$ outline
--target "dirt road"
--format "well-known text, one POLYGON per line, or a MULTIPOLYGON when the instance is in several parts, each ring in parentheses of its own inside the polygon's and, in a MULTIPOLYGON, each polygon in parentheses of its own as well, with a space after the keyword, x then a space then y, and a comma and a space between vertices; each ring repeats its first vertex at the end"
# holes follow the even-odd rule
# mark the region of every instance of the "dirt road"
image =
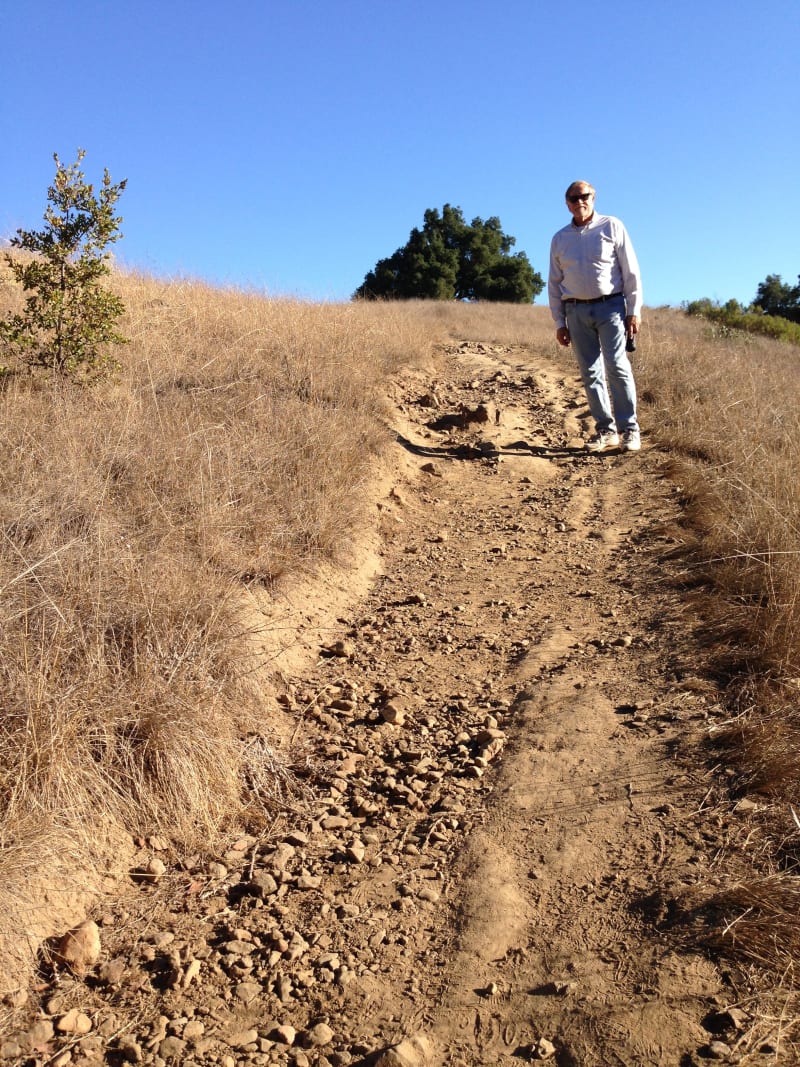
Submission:
POLYGON ((382 573, 331 630, 314 637, 320 655, 296 677, 288 678, 282 700, 304 786, 277 823, 239 839, 219 858, 177 857, 157 839, 142 844, 138 867, 159 856, 168 869, 99 915, 104 955, 86 980, 69 978, 41 992, 44 1014, 34 1022, 30 1001, 15 1014, 4 1051, 40 1063, 320 1064, 493 1065, 545 1060, 563 1067, 687 1065, 712 1057, 740 1063, 774 1063, 755 1048, 745 1012, 725 1013, 738 997, 728 973, 697 952, 680 948, 665 922, 673 897, 707 881, 718 830, 703 809, 709 785, 701 765, 685 758, 714 709, 660 560, 678 535, 678 488, 662 475, 664 459, 645 438, 642 454, 587 455, 581 444, 588 416, 576 378, 542 355, 465 343, 452 351, 439 381, 411 375, 399 388, 394 422, 397 472, 380 505, 382 573), (72 1008, 87 1019, 82 1033, 58 1027, 72 1008))

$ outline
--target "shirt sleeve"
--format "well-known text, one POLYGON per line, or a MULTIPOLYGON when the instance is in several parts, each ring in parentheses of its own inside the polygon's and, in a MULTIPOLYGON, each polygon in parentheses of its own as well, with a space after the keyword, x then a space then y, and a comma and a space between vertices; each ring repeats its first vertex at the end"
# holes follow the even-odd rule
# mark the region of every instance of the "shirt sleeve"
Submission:
POLYGON ((563 305, 561 284, 563 280, 563 272, 558 262, 557 247, 557 235, 551 240, 548 286, 548 293, 549 305, 552 317, 557 329, 566 327, 566 320, 563 305))
POLYGON ((627 314, 641 317, 643 299, 640 268, 634 249, 624 225, 617 219, 616 248, 618 262, 621 274, 627 314))

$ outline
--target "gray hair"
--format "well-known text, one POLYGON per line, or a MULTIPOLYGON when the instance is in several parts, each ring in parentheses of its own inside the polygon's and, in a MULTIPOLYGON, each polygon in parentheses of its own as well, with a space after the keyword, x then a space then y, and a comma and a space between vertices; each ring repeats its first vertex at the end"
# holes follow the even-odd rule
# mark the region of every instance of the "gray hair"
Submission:
POLYGON ((565 197, 567 197, 580 186, 584 186, 588 188, 594 196, 596 191, 589 181, 581 180, 577 180, 572 182, 566 190, 565 197))

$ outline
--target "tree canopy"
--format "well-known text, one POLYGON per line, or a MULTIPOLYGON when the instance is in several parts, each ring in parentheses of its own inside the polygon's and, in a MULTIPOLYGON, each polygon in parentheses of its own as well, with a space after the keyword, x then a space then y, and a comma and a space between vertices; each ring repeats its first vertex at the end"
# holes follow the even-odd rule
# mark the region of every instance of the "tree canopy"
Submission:
POLYGON ((795 322, 800 322, 800 276, 798 276, 798 284, 793 286, 783 282, 781 276, 777 274, 770 274, 758 286, 754 304, 765 314, 785 318, 795 322))
POLYGON ((460 208, 445 204, 440 215, 438 209, 426 209, 422 228, 412 229, 407 244, 377 263, 354 294, 354 298, 375 299, 379 298, 501 301, 529 304, 544 287, 543 279, 533 268, 524 252, 512 253, 516 238, 503 233, 499 218, 493 217, 486 220, 477 217, 467 224, 460 208))

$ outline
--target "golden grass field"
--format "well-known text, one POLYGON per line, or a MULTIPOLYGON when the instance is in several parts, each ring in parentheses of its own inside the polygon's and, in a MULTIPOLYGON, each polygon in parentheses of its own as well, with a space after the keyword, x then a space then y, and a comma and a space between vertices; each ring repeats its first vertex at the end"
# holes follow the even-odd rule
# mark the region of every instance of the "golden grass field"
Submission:
MULTIPOLYGON (((14 374, 3 380, 0 481, 0 669, 4 696, 0 728, 0 883, 11 894, 40 866, 49 842, 81 859, 100 823, 114 822, 130 833, 161 826, 188 849, 215 838, 240 813, 245 778, 281 776, 266 747, 244 742, 259 731, 258 662, 242 626, 241 591, 312 570, 322 560, 344 560, 368 513, 365 488, 390 437, 383 418, 389 381, 403 365, 434 359, 437 343, 463 339, 555 349, 546 308, 428 303, 312 304, 116 272, 112 282, 127 306, 120 374, 91 388, 14 374)), ((790 872, 797 861, 800 750, 800 589, 798 457, 800 446, 800 381, 797 348, 749 335, 723 335, 674 308, 647 311, 636 363, 644 427, 669 455, 669 474, 683 487, 688 519, 684 540, 686 597, 704 597, 709 636, 732 709, 726 749, 742 788, 763 793, 771 805, 770 842, 731 893, 775 902, 774 928, 800 942, 791 914, 798 898, 790 872)), ((768 960, 768 933, 742 925, 740 942, 751 958, 768 960)), ((8 277, 0 274, 0 317, 16 298, 8 277)))

